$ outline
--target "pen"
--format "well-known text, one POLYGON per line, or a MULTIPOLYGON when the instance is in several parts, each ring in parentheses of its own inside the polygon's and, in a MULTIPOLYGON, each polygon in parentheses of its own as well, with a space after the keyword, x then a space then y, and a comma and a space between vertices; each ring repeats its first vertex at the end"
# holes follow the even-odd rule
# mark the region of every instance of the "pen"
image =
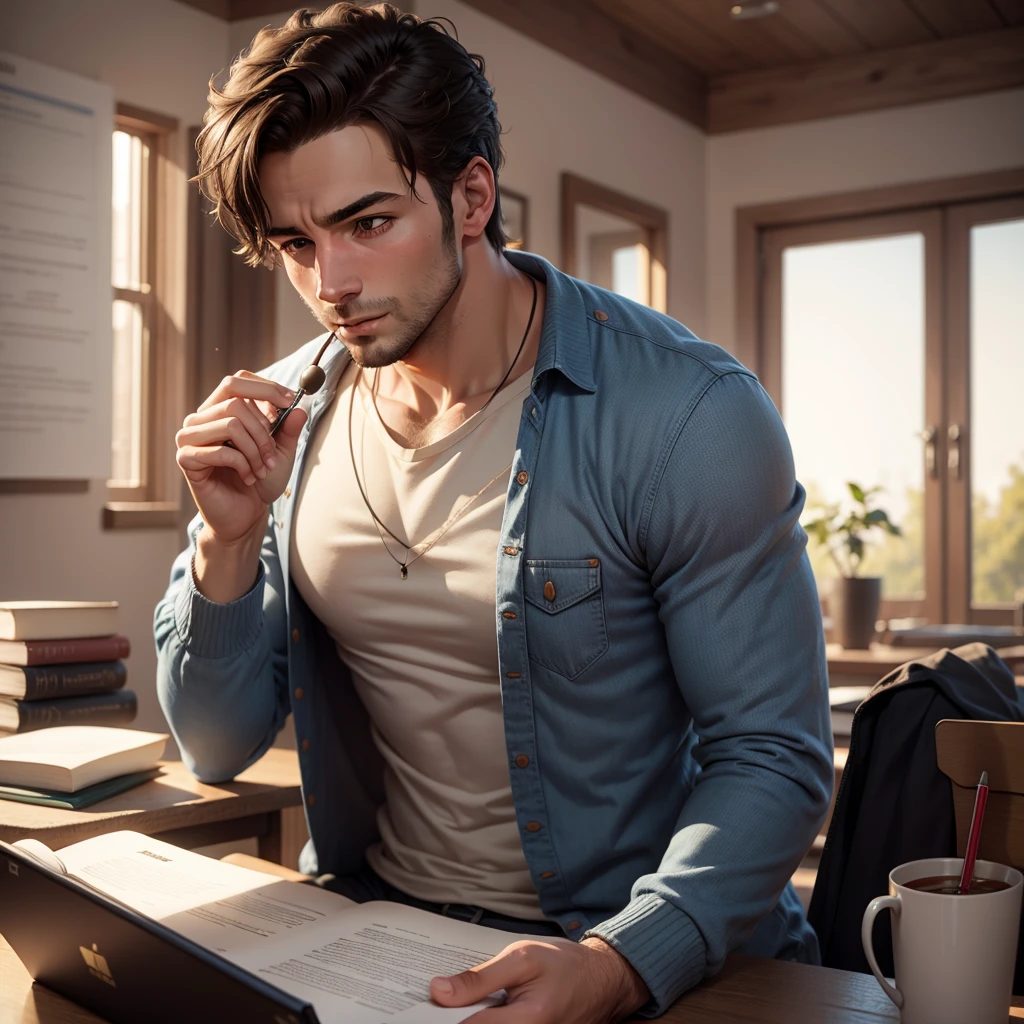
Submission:
POLYGON ((299 380, 299 387, 291 404, 285 409, 281 411, 269 429, 269 434, 272 438, 290 413, 296 408, 303 397, 307 394, 314 394, 322 387, 326 379, 326 375, 323 369, 319 366, 319 362, 331 341, 335 339, 335 333, 332 332, 320 349, 312 363, 303 370, 299 380))
POLYGON ((988 794, 988 774, 983 770, 977 789, 962 873, 957 893, 965 895, 970 893, 971 881, 979 844, 981 830, 988 794))

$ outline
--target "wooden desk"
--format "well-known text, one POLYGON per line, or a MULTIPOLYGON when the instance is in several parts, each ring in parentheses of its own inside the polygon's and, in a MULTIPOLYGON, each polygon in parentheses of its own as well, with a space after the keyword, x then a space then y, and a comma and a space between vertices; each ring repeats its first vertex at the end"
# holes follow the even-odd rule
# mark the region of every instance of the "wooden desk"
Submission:
POLYGON ((181 762, 161 762, 165 774, 131 790, 78 811, 0 800, 0 839, 10 843, 23 838, 36 838, 55 850, 78 841, 125 828, 157 837, 180 847, 191 848, 257 836, 260 857, 281 863, 281 810, 301 805, 300 779, 296 752, 272 747, 265 756, 230 783, 206 785, 196 780, 181 762))
MULTIPOLYGON (((784 962, 732 955, 716 977, 686 994, 659 1020, 665 1024, 861 1024, 898 1024, 898 1013, 872 976, 784 962)), ((0 936, 0 1020, 5 1024, 105 1024, 102 1019, 43 986, 33 985, 30 976, 6 942, 0 936)), ((1009 1019, 1024 1019, 1024 999, 1015 997, 1009 1019)))
MULTIPOLYGON (((826 653, 830 680, 839 680, 844 684, 848 679, 853 684, 866 684, 876 682, 893 670, 906 662, 923 658, 935 653, 940 647, 921 648, 894 646, 873 643, 868 650, 846 649, 837 644, 826 644, 826 653)), ((1024 662, 1024 646, 997 648, 997 652, 1018 674, 1024 662)), ((832 685, 840 685, 834 681, 832 685)))

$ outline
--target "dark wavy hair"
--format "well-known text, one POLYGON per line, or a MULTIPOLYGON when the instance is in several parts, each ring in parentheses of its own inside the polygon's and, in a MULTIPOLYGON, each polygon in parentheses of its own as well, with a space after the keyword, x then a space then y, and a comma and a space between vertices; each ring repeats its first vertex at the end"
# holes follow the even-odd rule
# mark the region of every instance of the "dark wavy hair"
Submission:
MULTIPOLYGON (((437 19, 423 20, 385 3, 367 7, 343 1, 321 11, 297 10, 281 29, 262 29, 232 64, 223 88, 210 81, 209 105, 197 143, 199 184, 223 226, 240 242, 238 251, 252 265, 273 265, 277 253, 268 241, 269 211, 259 189, 258 163, 266 153, 292 150, 323 135, 354 124, 374 122, 385 132, 409 187, 416 194, 417 174, 426 176, 441 212, 445 240, 451 242, 454 226, 451 198, 453 183, 475 155, 486 160, 497 177, 503 158, 494 92, 485 75, 482 57, 468 53, 437 19)), ((497 252, 505 246, 499 195, 485 234, 497 252)))

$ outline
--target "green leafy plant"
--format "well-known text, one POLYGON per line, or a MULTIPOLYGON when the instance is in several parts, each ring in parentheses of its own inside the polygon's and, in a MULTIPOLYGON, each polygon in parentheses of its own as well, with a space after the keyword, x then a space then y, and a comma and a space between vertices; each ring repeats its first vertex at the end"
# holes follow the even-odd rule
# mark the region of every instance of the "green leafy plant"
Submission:
POLYGON ((853 500, 855 507, 844 514, 840 503, 825 505, 817 517, 804 523, 804 528, 816 542, 826 548, 842 577, 855 578, 865 555, 866 535, 875 530, 881 530, 896 537, 903 536, 900 528, 892 523, 886 511, 872 506, 872 498, 884 489, 880 487, 865 489, 853 482, 847 482, 847 487, 853 500))

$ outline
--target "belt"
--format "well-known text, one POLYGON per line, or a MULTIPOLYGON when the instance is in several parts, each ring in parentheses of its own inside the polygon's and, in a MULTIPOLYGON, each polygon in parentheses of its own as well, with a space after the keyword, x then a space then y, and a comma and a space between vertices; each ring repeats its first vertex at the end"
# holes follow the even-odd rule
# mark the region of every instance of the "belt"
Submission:
POLYGON ((516 919, 493 912, 489 912, 479 906, 451 903, 439 905, 438 913, 443 916, 477 925, 488 912, 491 916, 511 921, 516 919))

